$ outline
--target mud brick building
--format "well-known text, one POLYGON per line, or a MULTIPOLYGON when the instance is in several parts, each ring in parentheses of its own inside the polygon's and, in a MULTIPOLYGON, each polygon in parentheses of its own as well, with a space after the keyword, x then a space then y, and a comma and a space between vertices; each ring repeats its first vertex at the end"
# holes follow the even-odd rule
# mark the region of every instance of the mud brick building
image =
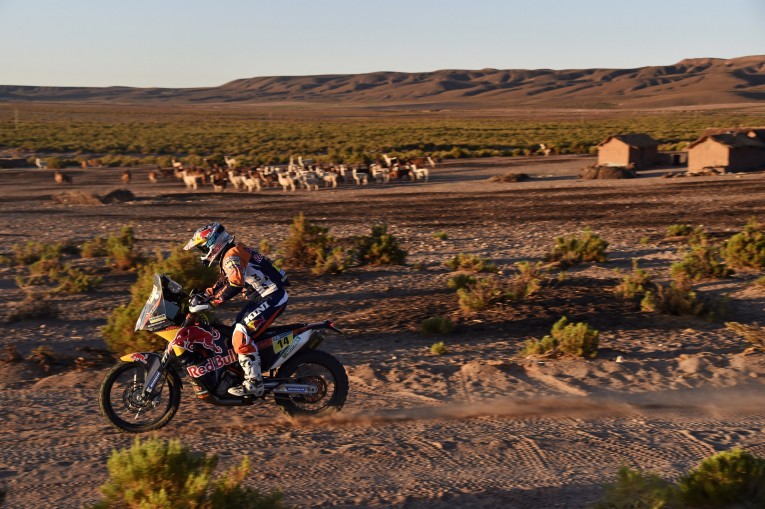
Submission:
POLYGON ((598 165, 607 166, 621 166, 628 167, 632 166, 636 169, 643 169, 649 166, 657 164, 658 160, 658 142, 646 134, 630 134, 612 135, 598 145, 598 165))
POLYGON ((759 127, 757 128, 714 129, 707 129, 702 136, 688 146, 688 171, 692 173, 701 172, 708 168, 720 169, 726 172, 765 170, 765 128, 759 127))

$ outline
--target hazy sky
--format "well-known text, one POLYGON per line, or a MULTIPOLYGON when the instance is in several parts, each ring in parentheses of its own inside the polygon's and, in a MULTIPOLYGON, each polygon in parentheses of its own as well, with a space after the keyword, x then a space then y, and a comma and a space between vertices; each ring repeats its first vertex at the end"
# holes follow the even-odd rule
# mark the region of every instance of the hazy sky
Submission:
POLYGON ((765 0, 269 0, 0 0, 0 85, 184 87, 216 86, 235 79, 259 76, 361 73, 379 71, 431 71, 441 69, 627 68, 671 64, 688 57, 733 57, 765 54, 765 0))

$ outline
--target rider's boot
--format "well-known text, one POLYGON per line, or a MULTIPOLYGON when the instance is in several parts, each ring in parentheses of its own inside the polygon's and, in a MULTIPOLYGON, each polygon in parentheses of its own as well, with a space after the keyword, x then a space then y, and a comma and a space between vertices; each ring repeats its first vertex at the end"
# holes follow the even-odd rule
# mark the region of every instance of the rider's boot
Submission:
POLYGON ((248 354, 238 354, 238 360, 244 372, 244 382, 239 386, 229 388, 228 393, 239 397, 251 395, 257 397, 263 396, 264 391, 263 380, 261 370, 259 353, 256 352, 248 354))

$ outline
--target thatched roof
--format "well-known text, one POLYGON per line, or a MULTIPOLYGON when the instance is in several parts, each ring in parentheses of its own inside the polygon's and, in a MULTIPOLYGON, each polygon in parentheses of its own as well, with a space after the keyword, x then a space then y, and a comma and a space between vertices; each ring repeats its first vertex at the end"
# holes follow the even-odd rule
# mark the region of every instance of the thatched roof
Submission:
POLYGON ((616 139, 634 148, 649 148, 658 146, 658 142, 647 134, 639 133, 634 133, 630 134, 626 134, 612 135, 598 145, 598 147, 602 146, 614 139, 616 139))
POLYGON ((737 133, 732 133, 712 134, 703 136, 689 145, 688 144, 688 149, 692 148, 709 139, 711 139, 730 148, 757 148, 765 150, 765 142, 761 138, 749 136, 746 132, 739 132, 737 133))

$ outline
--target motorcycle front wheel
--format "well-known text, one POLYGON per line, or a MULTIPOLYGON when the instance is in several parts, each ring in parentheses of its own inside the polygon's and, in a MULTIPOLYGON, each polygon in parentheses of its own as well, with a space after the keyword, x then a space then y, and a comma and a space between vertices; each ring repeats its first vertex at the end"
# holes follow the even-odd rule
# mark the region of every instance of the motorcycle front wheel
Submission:
POLYGON ((180 406, 181 383, 174 371, 167 371, 156 386, 153 397, 145 399, 141 397, 143 386, 147 376, 147 366, 139 362, 120 362, 111 369, 102 382, 99 393, 99 404, 101 412, 110 424, 119 430, 132 433, 139 433, 158 429, 166 425, 174 416, 180 406))
POLYGON ((281 379, 289 379, 290 383, 314 385, 319 391, 311 396, 275 394, 275 402, 285 414, 291 417, 300 416, 314 416, 330 414, 339 411, 345 403, 349 388, 349 384, 345 368, 335 357, 328 353, 317 350, 305 350, 286 362, 278 371, 277 377, 281 379))

